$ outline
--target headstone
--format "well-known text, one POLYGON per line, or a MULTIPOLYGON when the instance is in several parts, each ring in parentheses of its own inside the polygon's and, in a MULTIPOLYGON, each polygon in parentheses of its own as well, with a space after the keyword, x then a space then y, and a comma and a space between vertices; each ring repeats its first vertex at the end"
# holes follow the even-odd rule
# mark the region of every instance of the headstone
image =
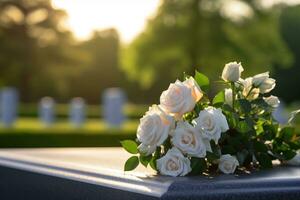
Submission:
POLYGON ((1 89, 0 97, 1 95, 0 101, 1 107, 0 105, 1 111, 1 120, 3 124, 5 127, 9 127, 13 125, 13 124, 16 120, 17 116, 18 96, 18 92, 15 88, 9 87, 1 89))
POLYGON ((272 114, 275 119, 281 124, 286 124, 288 122, 289 114, 286 110, 286 109, 285 105, 283 101, 281 101, 278 107, 274 110, 272 114))
POLYGON ((51 126, 55 120, 55 101, 50 97, 43 97, 40 102, 39 105, 39 117, 42 123, 46 126, 51 126))
POLYGON ((85 120, 85 103, 83 98, 78 97, 71 99, 69 114, 71 124, 75 127, 81 127, 83 124, 85 120))
POLYGON ((125 103, 126 99, 126 98, 125 94, 122 89, 118 88, 108 88, 110 89, 106 89, 102 97, 103 105, 103 111, 104 119, 109 126, 117 127, 121 126, 123 122, 125 119, 125 117, 123 113, 123 107, 125 103))

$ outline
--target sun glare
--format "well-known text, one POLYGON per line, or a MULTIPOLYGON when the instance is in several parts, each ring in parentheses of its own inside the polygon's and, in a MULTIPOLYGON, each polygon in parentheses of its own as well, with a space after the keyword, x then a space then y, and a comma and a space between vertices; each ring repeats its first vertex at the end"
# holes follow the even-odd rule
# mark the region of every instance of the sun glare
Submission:
POLYGON ((146 23, 148 18, 154 14, 159 4, 159 0, 128 0, 126 1, 118 0, 52 0, 54 7, 66 10, 68 17, 66 21, 65 25, 73 31, 75 35, 78 39, 87 39, 91 34, 93 30, 103 29, 108 28, 114 27, 119 31, 122 41, 127 42, 131 41, 138 33, 142 31, 146 23))

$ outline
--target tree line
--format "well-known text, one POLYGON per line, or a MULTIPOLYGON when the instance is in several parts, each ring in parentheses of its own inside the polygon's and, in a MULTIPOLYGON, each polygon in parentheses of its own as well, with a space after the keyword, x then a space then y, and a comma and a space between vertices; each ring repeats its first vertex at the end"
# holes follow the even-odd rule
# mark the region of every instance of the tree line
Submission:
POLYGON ((182 77, 184 72, 192 74, 196 70, 206 73, 214 80, 218 80, 215 71, 223 68, 223 63, 236 60, 250 67, 246 70, 250 75, 263 70, 269 70, 278 80, 278 88, 275 92, 289 102, 300 99, 300 90, 293 87, 294 93, 286 90, 299 82, 300 68, 300 43, 299 39, 300 7, 296 6, 292 7, 282 4, 264 8, 258 1, 250 0, 237 2, 244 12, 240 13, 230 12, 230 5, 214 0, 163 0, 155 15, 148 22, 145 30, 128 45, 124 45, 120 41, 118 33, 115 29, 96 31, 90 39, 85 41, 77 41, 69 30, 62 26, 62 21, 67 16, 64 11, 53 8, 50 0, 29 1, 23 0, 6 0, 0 2, 0 86, 17 86, 22 102, 34 102, 45 96, 51 96, 60 101, 65 101, 75 96, 80 96, 86 99, 88 103, 99 103, 101 94, 106 87, 123 87, 131 102, 144 103, 155 102, 161 91, 167 87, 168 83, 182 77))

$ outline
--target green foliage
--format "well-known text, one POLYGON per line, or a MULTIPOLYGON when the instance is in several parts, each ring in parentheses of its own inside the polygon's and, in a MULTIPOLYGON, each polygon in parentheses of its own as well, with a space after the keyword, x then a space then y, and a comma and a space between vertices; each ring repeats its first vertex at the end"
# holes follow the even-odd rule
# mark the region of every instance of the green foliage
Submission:
POLYGON ((210 81, 209 81, 208 77, 201 73, 197 71, 195 71, 195 76, 194 78, 200 87, 204 92, 207 92, 209 88, 210 81))
MULTIPOLYGON (((253 74, 258 71, 272 71, 275 66, 283 67, 291 64, 292 58, 289 50, 280 35, 278 19, 279 17, 278 7, 275 9, 262 9, 252 1, 243 1, 253 13, 252 17, 241 18, 237 21, 225 16, 222 12, 227 3, 221 4, 217 1, 204 1, 192 0, 183 2, 179 1, 163 0, 156 14, 148 23, 144 31, 129 45, 122 52, 122 67, 130 79, 141 85, 144 89, 152 92, 156 95, 155 99, 168 84, 177 78, 184 72, 188 74, 193 74, 196 69, 208 75, 212 81, 219 78, 219 74, 214 73, 223 67, 224 62, 238 59, 245 65, 249 66, 246 73, 253 74)), ((213 86, 214 92, 217 88, 213 86)))
POLYGON ((272 168, 272 160, 270 156, 266 153, 258 153, 257 152, 256 157, 259 163, 261 168, 265 169, 269 168, 272 168))
POLYGON ((213 105, 217 107, 218 107, 222 106, 225 100, 225 96, 224 91, 220 91, 214 98, 213 101, 213 105))
POLYGON ((251 105, 249 101, 245 99, 239 99, 238 102, 242 112, 247 115, 249 112, 250 114, 251 109, 251 105))
POLYGON ((246 133, 250 131, 251 129, 251 128, 246 121, 239 121, 237 126, 237 130, 241 133, 246 133))
POLYGON ((254 140, 253 143, 254 150, 257 152, 266 153, 267 153, 268 149, 265 144, 259 141, 254 140))
POLYGON ((139 159, 140 163, 145 167, 147 167, 150 162, 152 159, 152 155, 145 156, 141 155, 140 154, 139 159))
POLYGON ((191 165, 192 171, 189 173, 192 175, 199 175, 204 172, 207 168, 207 164, 204 158, 200 158, 192 157, 191 160, 191 165))
POLYGON ((300 28, 300 5, 294 6, 288 6, 283 9, 280 16, 279 21, 279 27, 280 33, 284 41, 288 47, 291 51, 294 61, 290 68, 276 68, 274 74, 277 81, 277 86, 275 90, 275 94, 278 95, 280 94, 281 98, 287 103, 291 103, 297 101, 299 101, 300 97, 300 87, 294 87, 300 84, 299 76, 300 72, 300 40, 299 36, 300 28), (293 92, 288 91, 291 88, 293 88, 293 92))
POLYGON ((138 152, 138 148, 136 147, 138 147, 136 142, 131 140, 123 140, 125 141, 121 141, 121 144, 124 149, 128 152, 132 154, 137 154, 138 152))
POLYGON ((66 15, 64 11, 53 8, 50 0, 35 1, 33 2, 26 1, 12 0, 10 1, 1 1, 0 4, 0 65, 2 66, 0 70, 0 80, 3 80, 3 85, 16 86, 20 91, 22 100, 27 102, 32 101, 41 96, 48 95, 58 95, 63 99, 66 95, 66 78, 76 71, 80 70, 82 64, 85 59, 85 53, 74 47, 74 41, 70 32, 66 30, 62 30, 60 26, 61 22, 66 15), (15 20, 7 16, 12 16, 17 12, 21 17, 15 20), (44 13, 38 16, 37 13, 44 13))
POLYGON ((161 149, 162 148, 158 147, 155 152, 152 158, 149 163, 151 167, 153 170, 157 170, 156 162, 159 157, 160 159, 161 153, 161 149))
POLYGON ((288 142, 293 139, 295 131, 295 128, 293 127, 285 127, 280 131, 280 135, 279 137, 283 139, 284 142, 288 142))
POLYGON ((124 166, 124 171, 130 171, 135 169, 139 164, 139 158, 137 156, 133 156, 129 158, 126 162, 124 166))

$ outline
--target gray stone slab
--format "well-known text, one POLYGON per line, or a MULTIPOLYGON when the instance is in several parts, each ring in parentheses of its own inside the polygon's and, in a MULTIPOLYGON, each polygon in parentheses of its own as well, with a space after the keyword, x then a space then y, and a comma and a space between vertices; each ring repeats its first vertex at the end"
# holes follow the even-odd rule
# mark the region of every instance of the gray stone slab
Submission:
POLYGON ((14 123, 16 121, 17 115, 17 110, 19 97, 17 89, 12 87, 6 87, 0 90, 0 109, 1 121, 5 127, 11 127, 14 123))
POLYGON ((102 96, 103 112, 104 119, 109 126, 114 127, 120 127, 124 121, 125 120, 125 116, 123 112, 125 101, 126 103, 126 96, 124 92, 121 88, 109 88, 104 91, 104 92, 102 96))
POLYGON ((44 97, 40 100, 39 107, 39 117, 42 123, 46 126, 50 126, 54 123, 55 119, 55 102, 53 98, 51 97, 44 97))
POLYGON ((120 148, 55 148, 51 149, 4 149, 0 150, 0 178, 7 183, 0 183, 0 196, 10 194, 8 191, 19 191, 13 195, 24 194, 31 199, 37 198, 42 194, 47 195, 47 199, 56 199, 65 194, 65 199, 173 199, 219 199, 266 199, 270 200, 275 199, 283 199, 296 200, 300 199, 300 168, 284 166, 280 167, 276 167, 272 170, 255 172, 251 174, 229 175, 221 175, 213 177, 202 176, 186 177, 177 177, 175 178, 156 175, 153 170, 139 167, 133 172, 123 172, 123 165, 125 161, 130 155, 120 148), (26 190, 21 186, 27 186, 26 190))
POLYGON ((72 125, 73 126, 77 128, 81 127, 84 124, 86 116, 86 107, 84 99, 80 97, 76 97, 72 99, 70 103, 69 114, 69 118, 72 125))

